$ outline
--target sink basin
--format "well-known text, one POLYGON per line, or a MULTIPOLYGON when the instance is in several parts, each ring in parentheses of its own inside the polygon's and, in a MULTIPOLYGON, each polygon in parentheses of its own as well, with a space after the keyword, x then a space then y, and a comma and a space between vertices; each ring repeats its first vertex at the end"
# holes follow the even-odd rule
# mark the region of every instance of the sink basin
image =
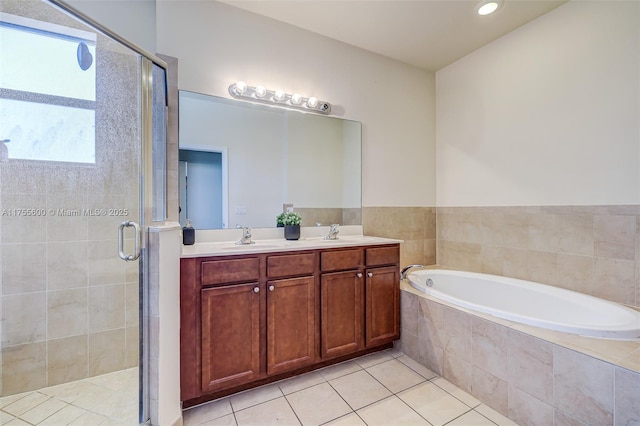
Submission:
POLYGON ((238 250, 259 249, 275 249, 285 247, 286 245, 285 243, 281 244, 269 244, 255 243, 257 244, 235 245, 235 244, 222 247, 221 250, 238 250))

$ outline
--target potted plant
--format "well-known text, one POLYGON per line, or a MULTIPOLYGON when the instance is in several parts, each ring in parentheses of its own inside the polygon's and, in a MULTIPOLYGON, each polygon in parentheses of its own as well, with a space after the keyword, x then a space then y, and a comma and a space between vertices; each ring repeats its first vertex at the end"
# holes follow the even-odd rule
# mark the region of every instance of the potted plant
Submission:
POLYGON ((284 227, 284 219, 285 213, 280 213, 276 218, 277 223, 277 227, 284 227))
POLYGON ((284 226, 284 231, 285 239, 290 240, 298 240, 300 237, 300 231, 301 217, 298 213, 294 212, 287 212, 282 214, 282 223, 284 226))

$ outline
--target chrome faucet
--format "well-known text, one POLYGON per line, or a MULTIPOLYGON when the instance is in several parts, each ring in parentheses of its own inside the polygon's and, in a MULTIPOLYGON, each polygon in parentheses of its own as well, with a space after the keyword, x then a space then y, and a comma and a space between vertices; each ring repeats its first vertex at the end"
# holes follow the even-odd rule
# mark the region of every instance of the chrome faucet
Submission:
POLYGON ((400 273, 400 278, 401 280, 405 280, 410 269, 418 267, 420 268, 424 268, 424 265, 416 264, 411 264, 413 265, 409 265, 403 268, 402 269, 400 273))
POLYGON ((251 232, 251 228, 247 227, 242 227, 242 236, 240 240, 235 243, 237 245, 247 245, 254 244, 255 242, 251 240, 252 236, 251 232))
POLYGON ((339 228, 339 224, 331 224, 330 227, 329 234, 323 238, 325 239, 323 240, 335 240, 339 238, 337 236, 339 232, 338 226, 339 228))

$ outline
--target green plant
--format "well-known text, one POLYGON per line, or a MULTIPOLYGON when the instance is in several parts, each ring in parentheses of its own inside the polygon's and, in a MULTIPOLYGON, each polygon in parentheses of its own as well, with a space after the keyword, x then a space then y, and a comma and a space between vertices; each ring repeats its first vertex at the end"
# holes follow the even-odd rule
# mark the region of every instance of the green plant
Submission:
POLYGON ((282 216, 282 224, 285 225, 300 225, 301 223, 301 217, 298 213, 294 212, 287 212, 278 216, 278 220, 280 220, 280 216, 282 216))
POLYGON ((281 213, 276 217, 276 221, 277 225, 282 226, 284 225, 284 221, 285 213, 281 213))

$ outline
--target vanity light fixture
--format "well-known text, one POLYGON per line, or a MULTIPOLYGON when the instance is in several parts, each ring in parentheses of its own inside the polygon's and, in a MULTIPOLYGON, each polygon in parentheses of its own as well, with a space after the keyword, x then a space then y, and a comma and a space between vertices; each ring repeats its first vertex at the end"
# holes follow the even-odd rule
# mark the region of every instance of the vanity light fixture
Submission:
POLYGON ((329 115, 331 111, 331 106, 328 102, 320 101, 314 96, 307 98, 297 93, 289 94, 280 89, 276 90, 269 90, 262 86, 248 86, 244 81, 239 81, 229 86, 229 94, 233 97, 238 99, 290 108, 309 112, 313 112, 326 115, 329 115))
POLYGON ((476 13, 483 16, 493 13, 501 7, 503 3, 503 0, 484 0, 476 6, 476 13))

